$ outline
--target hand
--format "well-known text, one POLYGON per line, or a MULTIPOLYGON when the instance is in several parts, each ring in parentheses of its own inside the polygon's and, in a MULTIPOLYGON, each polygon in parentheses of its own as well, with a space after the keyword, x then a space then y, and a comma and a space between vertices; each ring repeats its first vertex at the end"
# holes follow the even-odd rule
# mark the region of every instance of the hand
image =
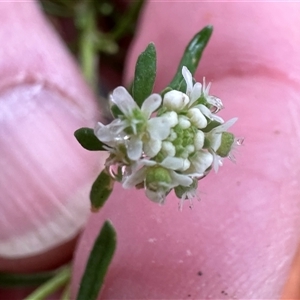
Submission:
POLYGON ((0 18, 1 27, 0 34, 1 47, 0 52, 0 163, 1 167, 0 182, 1 197, 0 202, 0 271, 26 272, 40 270, 57 266, 71 256, 75 243, 74 239, 85 223, 89 210, 88 195, 90 186, 97 173, 101 157, 86 151, 79 145, 73 135, 76 129, 83 126, 93 126, 100 116, 91 93, 81 78, 79 70, 59 39, 42 15, 38 3, 28 2, 9 2, 1 3, 0 18))
MULTIPOLYGON (((118 247, 100 297, 107 299, 277 299, 281 296, 299 242, 300 230, 299 149, 300 137, 298 133, 300 106, 299 98, 300 62, 300 37, 297 24, 300 11, 300 3, 204 3, 200 2, 176 3, 154 1, 147 4, 138 34, 128 59, 127 82, 132 78, 136 57, 151 40, 156 44, 158 55, 158 70, 156 91, 160 91, 172 78, 185 45, 194 34, 207 24, 214 25, 214 33, 204 54, 195 78, 200 82, 204 75, 207 81, 213 81, 211 92, 220 97, 225 105, 224 118, 239 117, 239 121, 233 128, 234 134, 246 137, 245 146, 238 150, 236 165, 226 161, 217 175, 211 174, 199 182, 200 203, 196 201, 191 211, 186 204, 182 213, 177 210, 177 200, 173 194, 169 195, 165 206, 161 207, 149 201, 141 191, 125 190, 118 186, 101 212, 92 216, 81 240, 75 259, 73 285, 74 296, 93 241, 105 219, 111 219, 118 233, 118 247)), ((294 297, 298 296, 287 292, 283 297, 294 297)))

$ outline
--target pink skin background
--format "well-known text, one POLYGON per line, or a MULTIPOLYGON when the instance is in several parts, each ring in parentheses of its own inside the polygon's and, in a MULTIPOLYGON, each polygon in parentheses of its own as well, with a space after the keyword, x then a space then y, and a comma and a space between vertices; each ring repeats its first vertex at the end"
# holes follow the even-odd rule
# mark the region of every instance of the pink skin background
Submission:
POLYGON ((212 173, 200 182, 199 193, 202 201, 196 202, 191 211, 186 204, 182 213, 177 210, 177 200, 173 194, 169 195, 165 206, 160 206, 147 200, 142 191, 124 190, 118 185, 102 211, 91 217, 80 241, 75 257, 72 291, 75 296, 91 246, 105 219, 110 219, 116 228, 118 235, 118 246, 101 294, 102 299, 279 299, 299 243, 300 235, 299 143, 300 89, 300 36, 299 25, 300 3, 183 2, 150 1, 143 14, 137 36, 129 53, 126 75, 126 83, 133 77, 136 58, 151 40, 155 43, 158 54, 158 67, 156 91, 160 91, 171 79, 186 44, 197 31, 208 24, 213 24, 214 32, 195 76, 199 82, 205 75, 207 81, 213 81, 211 92, 222 99, 225 107, 221 114, 226 120, 236 116, 240 119, 231 129, 235 134, 246 138, 245 145, 236 150, 237 164, 226 161, 217 175, 212 173))
MULTIPOLYGON (((199 82, 204 77, 213 83, 211 92, 222 99, 226 108, 221 114, 226 120, 236 116, 240 119, 231 131, 246 138, 245 146, 237 149, 237 164, 226 161, 218 174, 211 174, 200 182, 199 194, 202 201, 195 201, 192 211, 185 205, 182 213, 177 210, 177 200, 172 193, 163 207, 148 201, 141 191, 123 190, 118 184, 111 198, 100 213, 92 215, 76 251, 72 284, 72 293, 74 298, 92 244, 105 219, 111 219, 118 233, 118 247, 101 295, 105 299, 273 299, 279 298, 299 243, 300 214, 299 167, 299 100, 300 62, 299 3, 163 2, 148 2, 142 17, 137 37, 129 53, 125 82, 129 82, 133 75, 136 58, 151 40, 155 42, 158 54, 158 70, 156 91, 160 91, 171 79, 186 44, 197 31, 207 24, 214 24, 214 32, 195 76, 199 82)), ((0 237, 2 241, 12 236, 23 236, 41 223, 56 217, 60 207, 67 207, 75 190, 91 182, 103 157, 80 149, 73 137, 73 131, 82 126, 93 126, 100 113, 97 109, 92 95, 85 85, 73 60, 67 53, 62 43, 43 18, 34 2, 0 2, 0 78, 1 116, 0 139, 1 161, 0 237)), ((71 253, 73 235, 61 245, 53 241, 52 246, 33 256, 14 259, 0 258, 0 270, 25 271, 45 269, 60 263, 71 253)), ((0 299, 22 299, 18 291, 9 295, 0 291, 0 299)), ((81 199, 88 203, 87 195, 81 199)))

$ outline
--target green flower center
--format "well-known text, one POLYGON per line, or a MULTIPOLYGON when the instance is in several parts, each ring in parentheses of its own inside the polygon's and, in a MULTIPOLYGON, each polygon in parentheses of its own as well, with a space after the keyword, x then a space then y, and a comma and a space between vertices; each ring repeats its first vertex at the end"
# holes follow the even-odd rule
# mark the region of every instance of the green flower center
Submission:
POLYGON ((126 119, 129 124, 129 126, 123 130, 129 135, 134 134, 140 134, 145 131, 146 127, 147 121, 145 117, 140 109, 137 108, 133 110, 131 115, 128 117, 126 117, 126 119))
POLYGON ((187 146, 192 145, 194 146, 194 142, 196 131, 197 133, 197 129, 196 127, 191 125, 189 128, 183 129, 180 125, 176 125, 173 129, 173 130, 177 137, 172 142, 175 147, 176 151, 176 156, 179 157, 186 156, 185 154, 187 146))

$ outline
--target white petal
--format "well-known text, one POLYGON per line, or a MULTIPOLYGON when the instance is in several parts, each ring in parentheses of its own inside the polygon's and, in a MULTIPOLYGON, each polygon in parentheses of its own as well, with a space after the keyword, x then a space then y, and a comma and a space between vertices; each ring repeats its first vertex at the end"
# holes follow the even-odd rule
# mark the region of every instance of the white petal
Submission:
POLYGON ((144 181, 146 175, 147 169, 148 168, 144 167, 135 172, 131 175, 126 178, 122 184, 123 188, 127 189, 131 188, 140 183, 143 181, 144 181))
POLYGON ((112 102, 114 102, 118 107, 126 116, 130 115, 133 109, 138 108, 138 106, 126 89, 124 87, 120 86, 115 89, 114 90, 111 96, 112 102))
POLYGON ((174 111, 169 111, 167 112, 160 116, 160 117, 165 118, 168 123, 171 126, 169 127, 173 127, 177 125, 178 123, 178 116, 176 112, 174 111))
POLYGON ((222 160, 222 158, 216 154, 217 153, 212 152, 213 158, 213 168, 216 173, 218 172, 219 167, 223 165, 222 160))
POLYGON ((172 129, 171 128, 170 133, 168 137, 168 140, 171 141, 172 141, 176 140, 177 136, 177 133, 172 129))
POLYGON ((195 146, 190 144, 191 145, 187 145, 185 148, 185 151, 189 154, 193 153, 195 150, 195 146))
POLYGON ((212 130, 215 133, 219 133, 227 131, 238 119, 239 118, 233 118, 229 120, 225 123, 217 127, 212 130))
POLYGON ((174 171, 170 171, 170 174, 173 181, 175 185, 174 186, 174 187, 179 185, 186 186, 190 186, 193 182, 193 181, 189 176, 181 174, 179 174, 174 171))
POLYGON ((215 152, 220 147, 222 139, 222 133, 217 132, 217 133, 212 134, 208 136, 209 142, 210 140, 210 148, 214 150, 215 152))
POLYGON ((158 94, 152 94, 144 101, 141 107, 141 109, 146 118, 149 119, 149 118, 154 111, 158 109, 161 104, 162 100, 161 96, 158 94))
POLYGON ((211 85, 211 82, 209 82, 209 83, 206 87, 206 80, 204 76, 203 78, 203 92, 205 97, 206 97, 208 96, 211 85))
POLYGON ((152 191, 148 189, 147 188, 145 192, 146 194, 146 195, 151 201, 162 204, 164 203, 166 195, 166 193, 162 191, 152 191))
POLYGON ((190 109, 189 110, 187 114, 187 115, 192 123, 199 129, 204 128, 207 126, 207 120, 204 115, 198 108, 195 107, 190 109))
POLYGON ((110 146, 114 146, 115 144, 123 141, 124 139, 124 135, 122 131, 126 126, 125 122, 119 119, 115 119, 113 122, 108 125, 103 125, 100 121, 95 127, 94 132, 98 139, 104 143, 105 143, 110 146))
POLYGON ((139 161, 140 165, 147 166, 153 166, 158 164, 155 162, 155 161, 147 159, 142 159, 139 161))
POLYGON ((193 87, 192 92, 190 96, 190 105, 189 103, 190 107, 196 100, 200 98, 202 90, 202 86, 201 83, 197 82, 193 87))
POLYGON ((191 95, 193 87, 193 80, 192 75, 188 69, 186 68, 188 67, 183 66, 182 70, 182 74, 185 80, 187 86, 186 93, 188 96, 192 96, 191 95))
POLYGON ((98 122, 94 130, 94 132, 97 138, 101 141, 105 143, 108 142, 114 141, 115 136, 111 131, 109 126, 108 125, 104 125, 100 122, 98 122))
POLYGON ((199 151, 190 159, 194 169, 196 173, 203 174, 207 168, 208 168, 212 165, 214 158, 213 160, 213 156, 211 153, 203 151, 199 151))
POLYGON ((141 140, 137 137, 133 137, 128 141, 127 148, 127 154, 129 158, 129 159, 133 160, 137 160, 141 157, 142 153, 142 148, 143 144, 141 140))
POLYGON ((162 144, 162 152, 167 156, 171 156, 171 157, 175 156, 176 152, 176 149, 174 145, 169 141, 163 141, 162 144))
POLYGON ((191 164, 189 160, 188 159, 184 159, 183 161, 183 165, 182 168, 178 169, 178 171, 182 171, 182 172, 187 170, 190 166, 191 164))
POLYGON ((150 119, 147 123, 147 130, 149 133, 151 137, 151 139, 157 139, 162 140, 167 138, 170 133, 170 125, 166 119, 162 117, 157 117, 150 119))
POLYGON ((104 128, 107 126, 103 124, 104 123, 98 122, 95 127, 94 129, 94 133, 97 137, 98 133, 98 131, 104 130, 102 129, 104 128))
POLYGON ((212 120, 216 120, 218 122, 222 123, 225 121, 222 118, 214 114, 205 106, 201 104, 196 106, 198 108, 199 108, 200 111, 208 118, 212 120))
POLYGON ((150 140, 144 143, 144 147, 143 149, 146 155, 147 156, 151 158, 157 155, 158 153, 161 149, 162 145, 162 141, 159 139, 148 139, 150 140))
POLYGON ((167 157, 159 164, 165 168, 173 170, 180 170, 184 169, 187 163, 186 164, 186 159, 175 157, 167 157))
POLYGON ((222 102, 221 99, 218 98, 214 96, 209 95, 209 96, 206 97, 207 102, 212 105, 216 107, 219 110, 223 109, 224 107, 222 102))
POLYGON ((182 129, 186 129, 190 127, 191 125, 191 123, 186 116, 180 115, 178 118, 178 124, 182 129))
POLYGON ((205 135, 204 134, 201 130, 198 130, 195 136, 194 141, 195 149, 198 150, 202 149, 204 144, 205 135))

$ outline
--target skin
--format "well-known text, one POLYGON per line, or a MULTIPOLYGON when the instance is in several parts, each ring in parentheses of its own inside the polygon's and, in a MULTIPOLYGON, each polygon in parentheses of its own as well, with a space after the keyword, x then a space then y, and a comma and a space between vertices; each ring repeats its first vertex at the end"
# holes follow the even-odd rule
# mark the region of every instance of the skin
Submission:
POLYGON ((148 3, 142 17, 138 33, 129 53, 125 81, 129 82, 133 75, 136 58, 151 40, 155 43, 158 55, 157 84, 154 91, 160 91, 172 78, 185 45, 196 32, 207 24, 214 24, 214 34, 205 52, 195 77, 199 82, 204 75, 207 81, 213 81, 211 93, 221 98, 226 108, 220 115, 226 120, 236 116, 240 118, 232 130, 236 135, 246 137, 245 145, 236 151, 237 164, 226 161, 218 174, 211 174, 198 183, 201 202, 194 201, 194 206, 191 211, 186 203, 182 212, 177 211, 177 200, 173 194, 168 195, 166 206, 160 206, 147 200, 142 191, 124 190, 118 185, 103 210, 91 217, 79 244, 75 257, 72 293, 76 294, 86 261, 93 242, 105 219, 110 218, 118 233, 118 246, 112 263, 109 269, 101 295, 102 299, 275 299, 280 297, 294 299, 299 298, 299 258, 295 258, 300 239, 299 145, 300 141, 298 116, 300 112, 299 92, 300 62, 299 3, 174 2, 154 1, 148 3), (292 266, 292 276, 288 277, 292 266))
POLYGON ((78 67, 53 29, 44 18, 38 5, 34 1, 18 2, 1 2, 0 19, 1 28, 0 33, 1 48, 0 53, 0 152, 1 159, 0 188, 1 193, 0 206, 0 271, 31 272, 56 267, 69 259, 73 251, 76 238, 86 220, 89 210, 88 202, 82 200, 88 198, 89 186, 99 170, 99 156, 83 149, 74 138, 73 132, 80 127, 93 126, 100 117, 100 113, 95 104, 94 98, 81 76, 78 67))

